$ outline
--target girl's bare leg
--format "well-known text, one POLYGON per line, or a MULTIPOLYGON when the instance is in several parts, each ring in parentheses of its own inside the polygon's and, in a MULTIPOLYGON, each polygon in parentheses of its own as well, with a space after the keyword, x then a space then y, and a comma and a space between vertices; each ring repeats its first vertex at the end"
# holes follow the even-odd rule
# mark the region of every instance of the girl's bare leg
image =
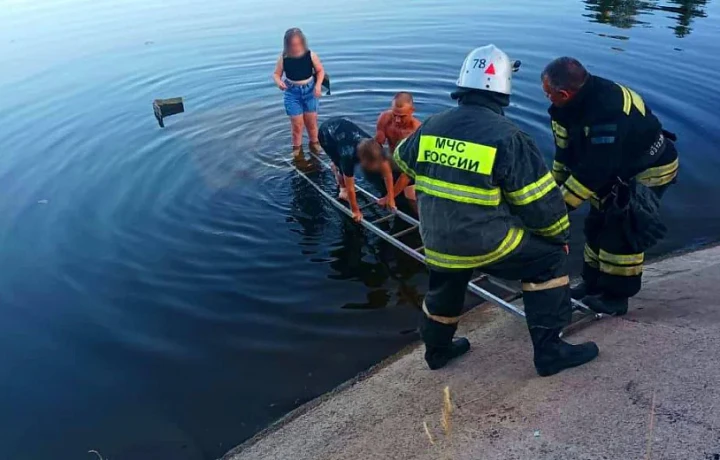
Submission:
POLYGON ((304 126, 304 120, 302 114, 297 116, 290 116, 291 126, 292 140, 293 150, 293 154, 298 155, 302 152, 302 137, 304 126))
POLYGON ((308 135, 309 139, 311 143, 318 143, 318 121, 317 112, 307 112, 303 114, 303 119, 308 135))
POLYGON ((305 126, 310 140, 309 144, 310 150, 313 154, 318 154, 322 153, 321 147, 318 141, 318 121, 317 112, 307 112, 303 114, 305 126))

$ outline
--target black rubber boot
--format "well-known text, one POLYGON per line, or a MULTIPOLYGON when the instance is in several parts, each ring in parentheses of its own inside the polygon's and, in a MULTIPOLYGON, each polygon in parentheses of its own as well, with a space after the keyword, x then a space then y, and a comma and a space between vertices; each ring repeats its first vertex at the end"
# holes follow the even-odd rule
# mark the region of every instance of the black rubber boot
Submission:
POLYGON ((591 295, 582 299, 583 303, 595 312, 613 316, 622 316, 626 314, 628 310, 628 298, 614 297, 604 294, 600 295, 591 295))
POLYGON ((448 325, 436 322, 424 316, 422 316, 420 324, 420 333, 426 348, 425 359, 430 369, 435 370, 442 368, 452 360, 466 353, 470 348, 470 342, 465 338, 459 338, 452 340, 458 325, 448 325))
POLYGON ((559 336, 561 329, 549 329, 536 327, 530 329, 530 333, 534 347, 534 362, 537 373, 541 376, 550 376, 558 373, 563 370, 582 365, 594 359, 598 356, 599 352, 597 345, 593 342, 588 342, 577 345, 570 344, 562 340, 559 336))
POLYGON ((599 294, 599 291, 588 286, 588 285, 585 281, 581 281, 577 286, 570 288, 570 292, 572 299, 580 300, 589 295, 599 294))

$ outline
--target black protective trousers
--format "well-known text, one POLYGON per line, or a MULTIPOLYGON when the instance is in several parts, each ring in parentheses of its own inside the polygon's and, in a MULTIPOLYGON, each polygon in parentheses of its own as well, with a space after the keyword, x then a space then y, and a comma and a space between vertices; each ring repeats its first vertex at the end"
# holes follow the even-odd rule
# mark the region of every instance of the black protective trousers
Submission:
MULTIPOLYGON (((622 223, 614 219, 608 219, 604 211, 593 206, 585 220, 584 231, 586 239, 584 250, 584 260, 582 276, 589 293, 603 294, 616 298, 631 298, 641 290, 644 253, 636 253, 628 243, 622 227, 622 223)), ((660 198, 671 184, 648 188, 660 198)))
MULTIPOLYGON (((568 276, 567 257, 564 247, 527 233, 522 243, 513 253, 498 262, 479 268, 479 271, 498 278, 509 280, 522 280, 524 287, 524 299, 526 319, 529 328, 560 329, 570 324, 572 309, 568 283, 547 289, 526 289, 526 285, 537 286, 568 276)), ((445 320, 459 317, 463 308, 467 284, 473 278, 474 269, 440 271, 430 269, 429 288, 425 298, 425 307, 428 313, 422 317, 420 327, 422 338, 428 348, 449 346, 458 324, 445 320), (438 316, 443 322, 431 319, 438 316)))

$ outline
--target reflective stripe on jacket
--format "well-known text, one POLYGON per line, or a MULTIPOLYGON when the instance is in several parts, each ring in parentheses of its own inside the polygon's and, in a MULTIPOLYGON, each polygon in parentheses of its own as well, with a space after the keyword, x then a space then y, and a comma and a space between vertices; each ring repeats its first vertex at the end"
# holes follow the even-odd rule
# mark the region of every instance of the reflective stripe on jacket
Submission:
POLYGON ((563 245, 569 237, 569 222, 559 189, 534 142, 503 115, 501 105, 477 93, 463 96, 461 105, 428 118, 415 133, 399 144, 394 153, 394 160, 401 170, 415 179, 422 235, 428 264, 439 269, 462 269, 489 265, 507 256, 520 246, 528 230, 563 245))

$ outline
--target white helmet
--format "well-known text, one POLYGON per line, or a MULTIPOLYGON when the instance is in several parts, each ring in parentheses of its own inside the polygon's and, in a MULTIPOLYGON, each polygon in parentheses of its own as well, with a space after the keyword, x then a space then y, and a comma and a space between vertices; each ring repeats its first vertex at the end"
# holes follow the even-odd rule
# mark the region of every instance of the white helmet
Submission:
POLYGON ((476 49, 469 53, 464 62, 456 85, 461 88, 472 89, 487 91, 510 95, 511 93, 511 87, 512 73, 520 68, 520 61, 511 61, 505 53, 494 45, 490 44, 476 49))

